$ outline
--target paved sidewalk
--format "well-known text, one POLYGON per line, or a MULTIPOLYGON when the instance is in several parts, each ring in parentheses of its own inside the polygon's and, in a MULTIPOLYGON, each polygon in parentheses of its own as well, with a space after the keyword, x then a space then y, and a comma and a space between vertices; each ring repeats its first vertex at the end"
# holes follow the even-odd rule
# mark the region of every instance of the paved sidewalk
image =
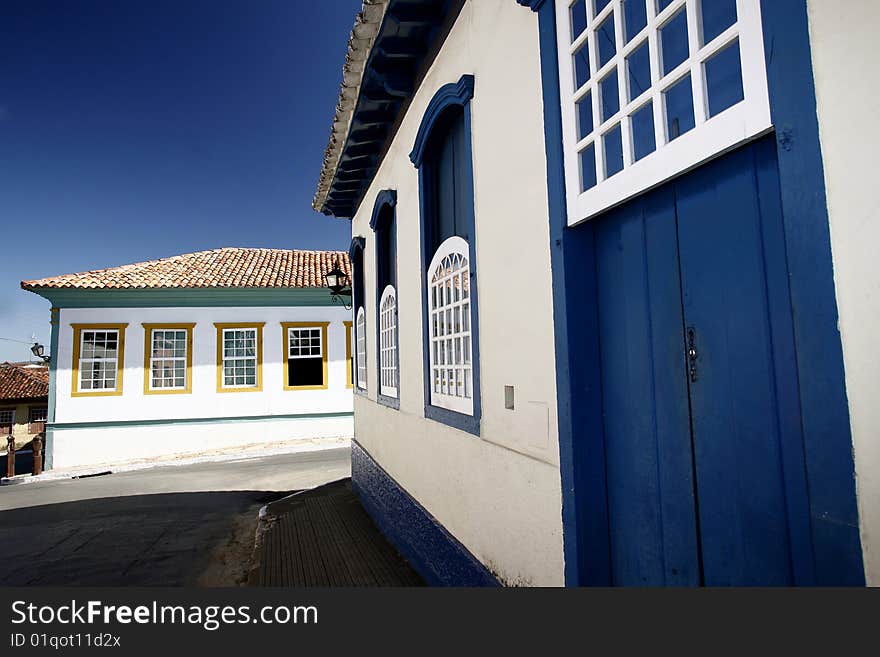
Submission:
POLYGON ((257 562, 248 580, 251 586, 323 587, 424 586, 422 580, 379 532, 351 490, 350 478, 294 495, 269 505, 266 516, 261 520, 260 536, 255 556, 257 562))

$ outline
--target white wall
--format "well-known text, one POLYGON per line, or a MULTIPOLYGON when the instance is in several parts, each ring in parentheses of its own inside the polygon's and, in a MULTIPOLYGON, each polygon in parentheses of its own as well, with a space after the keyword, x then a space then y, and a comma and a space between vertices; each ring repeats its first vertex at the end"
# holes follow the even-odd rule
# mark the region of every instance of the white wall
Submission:
POLYGON ((190 455, 248 445, 303 441, 351 437, 353 429, 352 416, 322 418, 282 418, 248 421, 105 427, 55 429, 53 437, 53 468, 57 469, 120 463, 130 461, 156 459, 173 455, 190 455))
MULTIPOLYGON (((351 314, 340 307, 127 308, 65 309, 60 310, 57 362, 55 422, 59 424, 269 416, 352 412, 352 390, 346 387, 347 364, 344 322, 351 314), (72 397, 73 324, 126 323, 122 396, 72 397), (178 323, 196 323, 193 332, 192 394, 145 394, 143 373, 145 330, 141 323, 178 323), (252 322, 263 322, 263 388, 261 392, 216 392, 216 322, 252 322), (328 390, 284 391, 282 322, 298 321, 331 322, 328 328, 328 390)), ((131 439, 118 428, 113 430, 120 441, 105 443, 106 429, 58 429, 54 430, 55 452, 53 465, 56 469, 89 461, 81 454, 101 454, 100 446, 106 446, 118 460, 143 457, 146 451, 153 455, 169 450, 189 452, 228 446, 223 431, 212 432, 194 428, 201 425, 183 423, 175 427, 158 424, 145 433, 131 432, 131 439), (148 435, 153 447, 139 444, 148 435)), ((241 444, 256 442, 286 440, 283 436, 302 437, 298 432, 304 425, 281 425, 277 435, 267 431, 268 424, 254 423, 232 425, 241 444)), ((322 431, 322 435, 351 436, 351 418, 341 424, 333 419, 323 421, 334 428, 332 432, 322 431)))
POLYGON ((417 93, 353 222, 353 234, 367 237, 366 278, 369 399, 356 397, 355 437, 390 474, 479 559, 509 584, 558 585, 564 583, 549 241, 549 227, 537 15, 509 0, 470 0, 466 5, 417 93), (418 174, 408 157, 427 104, 440 87, 469 73, 475 75, 475 96, 471 102, 474 169, 482 408, 481 437, 477 437, 424 418, 424 397, 422 341, 418 174), (398 190, 397 217, 401 384, 399 412, 374 403, 376 370, 374 242, 369 223, 376 194, 386 188, 398 190), (516 410, 504 409, 504 385, 515 385, 516 410))
POLYGON ((880 324, 880 278, 878 274, 877 255, 880 242, 880 213, 877 200, 877 148, 880 143, 880 129, 876 120, 880 113, 880 88, 876 83, 875 65, 878 55, 877 28, 880 24, 880 4, 875 0, 844 0, 840 2, 809 0, 808 7, 816 95, 829 215, 837 299, 853 439, 861 533, 868 584, 880 586, 880 341, 877 337, 880 324))

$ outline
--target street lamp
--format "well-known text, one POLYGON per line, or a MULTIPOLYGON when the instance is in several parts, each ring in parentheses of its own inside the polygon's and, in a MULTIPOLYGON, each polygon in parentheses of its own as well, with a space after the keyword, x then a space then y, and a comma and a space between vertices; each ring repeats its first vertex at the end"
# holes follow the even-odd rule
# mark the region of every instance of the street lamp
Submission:
POLYGON ((45 350, 44 346, 37 342, 33 342, 35 343, 31 347, 31 351, 35 357, 42 359, 47 364, 50 360, 50 356, 44 354, 45 350))
POLYGON ((331 299, 333 303, 342 303, 346 310, 350 310, 352 293, 351 288, 346 286, 347 275, 336 266, 336 267, 325 275, 326 284, 330 291, 331 295, 331 299))

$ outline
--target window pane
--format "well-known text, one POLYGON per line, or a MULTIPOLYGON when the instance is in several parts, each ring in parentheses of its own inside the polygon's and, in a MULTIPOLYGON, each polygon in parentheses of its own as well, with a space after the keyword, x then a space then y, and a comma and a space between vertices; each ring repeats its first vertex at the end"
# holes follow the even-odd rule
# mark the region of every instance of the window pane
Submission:
POLYGON ((695 125, 691 78, 689 73, 664 93, 667 121, 667 140, 671 141, 692 129, 695 125))
POLYGON ((570 9, 571 29, 571 38, 573 42, 581 35, 586 28, 587 23, 586 14, 586 4, 585 0, 577 0, 570 9))
POLYGON ((589 61, 589 54, 586 41, 573 56, 574 61, 575 79, 575 88, 578 89, 588 82, 591 76, 589 61))
POLYGON ((606 64, 613 58, 616 53, 615 28, 614 25, 614 12, 612 11, 596 30, 595 35, 599 57, 598 69, 606 64))
POLYGON ((592 133, 594 127, 593 122, 593 115, 591 94, 588 93, 576 102, 578 127, 578 139, 583 139, 592 133))
POLYGON ((672 0, 657 0, 657 13, 659 13, 667 7, 674 1, 672 0))
POLYGON ((633 140, 634 161, 637 161, 656 150, 656 144, 653 111, 653 103, 650 101, 631 116, 631 121, 633 140))
POLYGON ((647 24, 646 0, 623 0, 624 28, 627 43, 633 39, 647 24))
POLYGON ((594 16, 600 12, 609 4, 610 0, 594 0, 594 4, 595 10, 594 16))
POLYGON ((631 101, 636 98, 650 88, 651 84, 650 65, 650 59, 647 40, 642 45, 637 48, 631 55, 627 57, 627 66, 629 93, 628 99, 631 101))
POLYGON ((599 83, 600 89, 600 98, 602 110, 602 122, 607 121, 618 112, 620 107, 617 69, 616 68, 599 83))
POLYGON ((701 4, 703 45, 711 41, 736 22, 737 18, 736 5, 736 0, 701 0, 701 4))
POLYGON ((597 182, 596 175, 595 150, 594 144, 591 144, 580 152, 579 156, 581 180, 581 190, 585 191, 595 186, 597 182))
POLYGON ((660 29, 660 40, 662 53, 663 73, 665 76, 683 62, 689 56, 686 10, 682 9, 660 29))
POLYGON ((610 177, 619 172, 623 169, 622 138, 621 126, 618 123, 612 130, 605 134, 603 138, 605 161, 605 166, 606 178, 610 177))
POLYGON ((710 117, 714 116, 744 99, 743 85, 739 47, 739 42, 735 41, 718 53, 705 63, 705 73, 709 112, 710 117))

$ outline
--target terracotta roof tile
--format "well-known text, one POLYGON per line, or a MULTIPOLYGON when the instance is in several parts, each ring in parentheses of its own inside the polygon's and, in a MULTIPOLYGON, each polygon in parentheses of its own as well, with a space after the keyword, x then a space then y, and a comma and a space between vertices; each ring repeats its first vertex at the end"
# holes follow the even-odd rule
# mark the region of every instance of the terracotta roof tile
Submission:
POLYGON ((226 288, 233 287, 290 288, 323 287, 325 274, 337 266, 350 277, 351 271, 348 253, 341 251, 310 251, 227 247, 116 267, 31 280, 21 281, 21 288, 28 290, 47 288, 105 289, 173 288, 226 288))
POLYGON ((48 386, 49 374, 48 367, 40 365, 35 366, 5 362, 0 364, 0 400, 27 399, 48 397, 48 386))

